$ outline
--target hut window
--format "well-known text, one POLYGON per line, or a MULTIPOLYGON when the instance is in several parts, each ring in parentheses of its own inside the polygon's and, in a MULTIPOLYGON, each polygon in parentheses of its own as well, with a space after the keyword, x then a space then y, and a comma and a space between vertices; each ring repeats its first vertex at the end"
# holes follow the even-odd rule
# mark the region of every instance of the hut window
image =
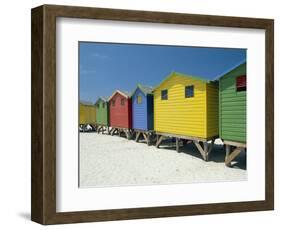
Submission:
POLYGON ((161 100, 168 100, 168 90, 166 89, 164 90, 162 90, 161 93, 161 100))
POLYGON ((115 100, 112 100, 111 103, 112 106, 115 106, 115 100))
POLYGON ((97 108, 99 108, 99 102, 97 105, 97 108))
POLYGON ((123 97, 121 100, 121 104, 122 106, 125 105, 125 99, 123 97))
POLYGON ((241 75, 243 76, 238 76, 236 79, 236 90, 237 92, 242 91, 246 91, 246 75, 241 75))
POLYGON ((137 97, 137 104, 141 104, 142 102, 142 96, 140 95, 138 96, 137 97))
POLYGON ((194 86, 192 85, 190 86, 186 86, 185 89, 185 98, 195 97, 194 96, 194 86))
POLYGON ((102 105, 103 109, 105 106, 105 102, 103 102, 102 105))

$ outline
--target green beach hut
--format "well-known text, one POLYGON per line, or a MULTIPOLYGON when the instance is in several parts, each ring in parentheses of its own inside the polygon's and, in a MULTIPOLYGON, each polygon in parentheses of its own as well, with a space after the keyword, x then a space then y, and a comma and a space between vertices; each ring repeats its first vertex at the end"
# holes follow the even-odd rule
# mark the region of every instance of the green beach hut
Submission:
POLYGON ((103 132, 109 128, 109 108, 107 98, 103 97, 99 97, 95 104, 96 108, 96 123, 98 127, 97 130, 98 134, 100 132, 104 133, 103 132))
POLYGON ((246 100, 247 96, 246 77, 246 62, 244 61, 227 71, 219 77, 219 134, 226 147, 226 156, 225 161, 226 165, 230 165, 231 161, 236 157, 243 151, 246 150, 246 141, 247 135, 246 130, 247 122, 246 117, 247 113, 246 100))

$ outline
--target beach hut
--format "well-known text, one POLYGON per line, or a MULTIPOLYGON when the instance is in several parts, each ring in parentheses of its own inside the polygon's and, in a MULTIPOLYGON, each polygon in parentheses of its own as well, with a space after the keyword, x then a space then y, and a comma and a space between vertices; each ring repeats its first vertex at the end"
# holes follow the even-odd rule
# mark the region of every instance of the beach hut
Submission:
POLYGON ((153 96, 152 92, 153 88, 139 84, 138 84, 135 90, 133 91, 132 96, 132 127, 136 135, 136 142, 138 142, 139 138, 142 136, 149 146, 153 135, 153 96))
POLYGON ((131 98, 129 93, 124 91, 116 90, 110 97, 108 101, 109 101, 109 112, 110 124, 111 128, 110 133, 112 135, 117 133, 121 136, 121 133, 125 133, 126 137, 130 139, 132 135, 132 111, 131 98))
POLYGON ((157 137, 156 148, 161 144, 162 140, 173 137, 176 141, 176 148, 179 153, 179 142, 188 143, 194 143, 198 149, 204 160, 208 160, 208 157, 213 145, 214 140, 218 137, 219 130, 218 125, 218 85, 216 82, 212 82, 206 79, 176 72, 172 72, 169 76, 160 83, 154 90, 154 127, 157 137))
POLYGON ((226 156, 225 161, 226 165, 230 165, 232 160, 240 154, 241 152, 246 150, 246 93, 247 95, 246 86, 246 61, 235 66, 220 76, 219 77, 219 133, 220 137, 223 141, 226 147, 226 156))
POLYGON ((81 131, 85 131, 86 130, 88 125, 90 125, 94 130, 96 127, 96 110, 95 105, 90 102, 80 101, 79 106, 79 124, 81 131))
POLYGON ((109 129, 109 108, 107 98, 103 97, 99 97, 96 102, 95 104, 96 108, 96 116, 97 132, 100 133, 100 132, 105 133, 103 132, 109 129))

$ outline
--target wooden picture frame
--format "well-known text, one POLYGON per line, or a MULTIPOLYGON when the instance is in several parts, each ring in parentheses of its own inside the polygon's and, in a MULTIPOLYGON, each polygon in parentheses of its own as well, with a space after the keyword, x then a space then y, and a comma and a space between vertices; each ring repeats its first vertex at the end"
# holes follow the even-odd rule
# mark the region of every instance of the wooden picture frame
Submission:
POLYGON ((32 9, 32 113, 32 154, 31 161, 32 165, 31 192, 31 220, 43 224, 57 224, 83 222, 118 220, 163 217, 225 213, 266 210, 274 210, 274 72, 274 21, 270 19, 264 19, 217 16, 171 13, 137 11, 97 8, 50 5, 45 5, 32 9), (191 205, 155 207, 90 211, 68 212, 56 212, 56 21, 56 17, 66 17, 92 19, 115 20, 137 22, 162 23, 244 28, 265 29, 266 39, 265 50, 266 82, 265 86, 266 92, 265 107, 266 111, 265 118, 266 127, 265 142, 266 149, 265 154, 265 201, 257 201, 191 205))

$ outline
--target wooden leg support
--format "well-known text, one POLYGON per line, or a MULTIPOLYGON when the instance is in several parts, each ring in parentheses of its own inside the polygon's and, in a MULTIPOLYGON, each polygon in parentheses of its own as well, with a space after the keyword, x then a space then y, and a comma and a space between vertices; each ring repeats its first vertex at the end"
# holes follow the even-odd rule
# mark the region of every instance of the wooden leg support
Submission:
POLYGON ((207 142, 203 142, 203 149, 199 141, 194 141, 194 143, 199 151, 201 155, 205 161, 208 161, 209 157, 209 155, 213 147, 214 141, 213 139, 210 144, 207 142))
POLYGON ((231 151, 231 147, 230 145, 226 145, 226 150, 225 165, 227 166, 231 166, 231 161, 235 159, 242 151, 245 148, 241 147, 238 147, 234 149, 235 150, 231 152, 230 149, 231 151))
POLYGON ((148 144, 148 139, 146 134, 144 133, 142 133, 143 137, 148 144))
POLYGON ((179 154, 180 151, 179 144, 179 138, 176 138, 176 150, 179 154))
POLYGON ((156 147, 159 148, 160 145, 164 137, 165 136, 161 136, 159 135, 157 139, 158 139, 156 143, 156 147))
POLYGON ((194 141, 195 146, 196 146, 204 160, 206 161, 206 155, 203 148, 202 147, 199 141, 194 141))
POLYGON ((138 132, 136 133, 136 137, 135 141, 138 142, 140 136, 140 132, 138 132))

